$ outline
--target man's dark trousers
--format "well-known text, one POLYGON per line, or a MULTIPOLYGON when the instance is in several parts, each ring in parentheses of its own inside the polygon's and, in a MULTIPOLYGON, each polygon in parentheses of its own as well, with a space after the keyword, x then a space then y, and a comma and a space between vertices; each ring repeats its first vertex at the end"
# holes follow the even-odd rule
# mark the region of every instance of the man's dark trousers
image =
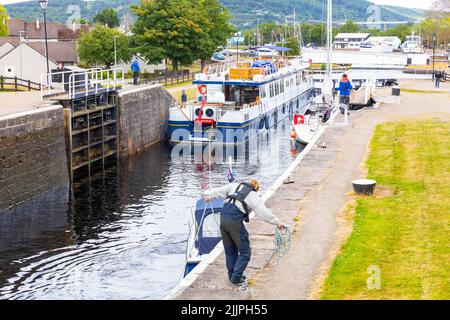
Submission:
POLYGON ((229 279, 231 281, 239 282, 251 258, 251 251, 248 231, 247 231, 243 222, 243 213, 233 204, 226 203, 222 211, 221 220, 221 232, 225 253, 226 263, 229 279))

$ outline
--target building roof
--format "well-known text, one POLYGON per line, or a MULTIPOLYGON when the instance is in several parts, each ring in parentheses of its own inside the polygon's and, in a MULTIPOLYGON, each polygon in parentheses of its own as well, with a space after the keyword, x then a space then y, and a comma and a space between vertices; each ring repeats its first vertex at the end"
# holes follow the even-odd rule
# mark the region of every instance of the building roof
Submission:
POLYGON ((10 37, 0 37, 0 46, 4 45, 5 43, 9 43, 15 46, 19 45, 20 40, 18 38, 10 37))
POLYGON ((373 40, 388 41, 394 41, 396 40, 401 41, 399 37, 395 36, 372 36, 369 38, 373 40))
MULTIPOLYGON (((35 22, 26 22, 21 19, 9 19, 8 22, 9 35, 12 37, 19 37, 20 31, 25 31, 26 33, 25 37, 29 39, 45 39, 45 30, 43 21, 38 20, 35 22)), ((85 30, 89 30, 89 26, 82 25, 75 31, 64 24, 53 22, 47 22, 47 39, 70 40, 76 40, 80 36, 81 32, 85 30)))
MULTIPOLYGON (((76 47, 76 43, 71 41, 63 42, 48 42, 49 59, 58 63, 77 63, 78 59, 76 47)), ((40 53, 45 56, 46 49, 45 46, 45 42, 28 42, 27 45, 40 53)))
POLYGON ((346 38, 350 39, 357 38, 366 38, 370 36, 370 33, 340 33, 336 35, 335 38, 346 38))

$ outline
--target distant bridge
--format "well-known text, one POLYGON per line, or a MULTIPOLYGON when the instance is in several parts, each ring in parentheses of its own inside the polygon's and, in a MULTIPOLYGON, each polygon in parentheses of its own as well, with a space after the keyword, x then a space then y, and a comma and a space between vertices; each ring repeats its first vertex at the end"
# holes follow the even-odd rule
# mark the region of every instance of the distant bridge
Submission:
MULTIPOLYGON (((410 21, 368 21, 360 22, 362 21, 357 22, 353 21, 352 22, 358 25, 396 25, 409 24, 413 23, 416 24, 422 22, 419 20, 415 20, 417 21, 408 20, 410 21)), ((342 20, 338 21, 333 21, 334 24, 342 25, 346 24, 349 20, 342 20)), ((309 20, 309 22, 320 23, 326 23, 326 21, 318 20, 309 20)))

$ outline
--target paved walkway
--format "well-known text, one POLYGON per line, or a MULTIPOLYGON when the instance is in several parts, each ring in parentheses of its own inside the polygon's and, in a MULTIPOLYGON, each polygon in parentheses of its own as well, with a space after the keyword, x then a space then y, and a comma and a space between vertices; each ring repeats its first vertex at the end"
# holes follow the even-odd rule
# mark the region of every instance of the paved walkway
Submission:
POLYGON ((29 111, 41 108, 50 104, 48 101, 41 101, 41 93, 36 91, 32 91, 30 92, 0 92, 0 116, 9 115, 9 114, 18 113, 29 111))
POLYGON ((211 264, 199 278, 178 297, 178 299, 310 299, 320 298, 321 285, 341 244, 351 230, 351 221, 346 219, 342 210, 351 197, 345 195, 352 191, 351 180, 358 178, 365 177, 366 173, 363 165, 370 139, 377 124, 387 121, 393 121, 409 118, 420 118, 439 117, 450 121, 450 94, 431 94, 403 93, 396 103, 384 104, 376 109, 365 109, 351 114, 351 125, 347 127, 330 127, 321 138, 317 145, 325 144, 326 148, 315 146, 291 175, 294 184, 283 185, 268 202, 268 206, 284 221, 290 223, 296 216, 300 218, 292 242, 292 246, 288 256, 281 260, 275 271, 273 260, 270 264, 273 245, 273 228, 259 221, 254 221, 248 226, 251 235, 253 256, 247 272, 251 285, 248 291, 241 292, 227 281, 223 254, 211 264))
POLYGON ((400 85, 401 89, 423 90, 430 91, 434 91, 445 92, 450 93, 450 82, 441 82, 440 84, 440 88, 436 88, 435 86, 435 82, 433 80, 429 79, 430 80, 404 80, 400 81, 400 85))

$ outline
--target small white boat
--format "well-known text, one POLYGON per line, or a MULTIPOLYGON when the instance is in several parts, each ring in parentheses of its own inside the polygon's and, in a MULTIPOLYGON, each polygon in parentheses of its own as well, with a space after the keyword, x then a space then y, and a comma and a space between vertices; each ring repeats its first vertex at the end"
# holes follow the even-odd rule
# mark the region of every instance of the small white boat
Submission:
POLYGON ((305 114, 305 115, 298 113, 294 115, 293 120, 292 127, 291 138, 301 144, 307 145, 311 142, 319 131, 321 127, 327 124, 330 119, 334 119, 339 111, 339 108, 333 107, 332 105, 324 104, 317 104, 309 107, 305 114))

